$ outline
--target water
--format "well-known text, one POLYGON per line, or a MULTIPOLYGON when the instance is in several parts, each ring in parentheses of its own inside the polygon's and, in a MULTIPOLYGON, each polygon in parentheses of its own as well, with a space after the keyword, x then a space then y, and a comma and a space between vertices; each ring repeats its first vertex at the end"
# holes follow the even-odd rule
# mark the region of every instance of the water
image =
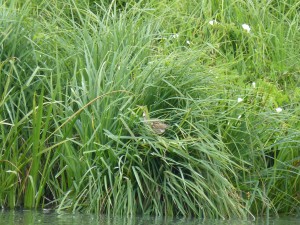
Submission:
POLYGON ((168 219, 164 218, 142 217, 127 218, 117 217, 108 217, 104 215, 100 216, 85 214, 59 214, 54 212, 44 211, 28 211, 24 210, 14 211, 6 211, 2 210, 4 211, 0 211, 0 225, 47 225, 51 224, 60 225, 106 225, 131 225, 135 224, 140 225, 205 225, 300 225, 300 217, 297 218, 293 217, 286 217, 270 219, 266 219, 260 218, 255 221, 239 220, 211 220, 189 219, 168 219))

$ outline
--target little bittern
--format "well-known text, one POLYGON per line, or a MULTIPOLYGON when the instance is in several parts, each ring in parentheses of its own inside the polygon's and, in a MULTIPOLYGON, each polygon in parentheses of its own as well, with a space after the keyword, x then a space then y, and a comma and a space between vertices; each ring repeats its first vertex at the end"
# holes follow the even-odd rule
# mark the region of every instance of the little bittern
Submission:
POLYGON ((161 121, 162 120, 156 119, 150 119, 148 113, 148 111, 146 107, 143 107, 143 117, 144 121, 143 122, 149 125, 153 131, 157 134, 163 134, 168 127, 169 126, 161 121))

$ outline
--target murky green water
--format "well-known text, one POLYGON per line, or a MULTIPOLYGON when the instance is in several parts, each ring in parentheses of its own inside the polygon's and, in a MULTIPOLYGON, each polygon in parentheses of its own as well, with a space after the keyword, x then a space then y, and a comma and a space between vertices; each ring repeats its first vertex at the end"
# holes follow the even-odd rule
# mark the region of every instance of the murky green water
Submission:
POLYGON ((129 225, 133 224, 144 225, 194 225, 240 225, 300 225, 300 217, 298 218, 288 217, 272 219, 259 219, 255 221, 237 220, 209 220, 187 219, 167 219, 163 218, 141 217, 137 217, 129 219, 128 218, 116 217, 113 218, 105 216, 99 216, 84 214, 58 214, 54 212, 40 211, 28 211, 24 210, 16 211, 6 211, 2 210, 0 213, 0 225, 40 225, 44 224, 67 225, 101 225, 105 224, 112 225, 129 225))

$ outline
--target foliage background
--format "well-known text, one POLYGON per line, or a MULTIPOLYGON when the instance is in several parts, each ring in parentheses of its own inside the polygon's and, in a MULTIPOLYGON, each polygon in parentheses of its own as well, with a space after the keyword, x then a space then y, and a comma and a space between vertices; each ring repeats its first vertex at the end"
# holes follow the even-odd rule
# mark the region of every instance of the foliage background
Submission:
POLYGON ((130 1, 92 1, 62 0, 8 1, 2 0, 0 4, 0 84, 0 206, 5 207, 45 208, 54 206, 58 211, 65 210, 127 215, 143 214, 177 216, 195 216, 209 218, 245 217, 283 213, 299 214, 300 193, 299 118, 299 55, 300 49, 299 2, 294 0, 276 1, 234 1, 158 0, 130 1), (164 135, 158 136, 146 127, 141 120, 142 113, 141 106, 147 106, 151 116, 165 120, 170 126, 164 135), (243 29, 241 24, 247 24, 251 27, 250 33, 243 29))

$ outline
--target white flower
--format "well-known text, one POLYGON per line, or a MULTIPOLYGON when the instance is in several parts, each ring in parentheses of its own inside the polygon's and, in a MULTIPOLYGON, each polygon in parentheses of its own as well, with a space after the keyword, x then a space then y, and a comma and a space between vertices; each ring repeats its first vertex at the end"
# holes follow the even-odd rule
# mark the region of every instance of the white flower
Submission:
POLYGON ((210 26, 211 25, 215 25, 219 23, 215 20, 213 20, 209 21, 210 26))
POLYGON ((170 37, 174 39, 178 38, 179 36, 176 32, 174 35, 173 33, 170 37))
POLYGON ((249 25, 247 24, 242 24, 242 28, 248 32, 249 33, 251 29, 249 25))
POLYGON ((281 111, 284 110, 280 107, 279 107, 275 109, 277 113, 283 112, 281 111))
POLYGON ((237 119, 239 120, 242 116, 243 115, 239 115, 237 119))
POLYGON ((188 39, 186 42, 189 46, 191 43, 188 39))
POLYGON ((237 101, 239 103, 243 101, 243 99, 242 98, 238 98, 237 101))
POLYGON ((256 83, 254 82, 252 82, 252 87, 255 88, 256 88, 256 83))

